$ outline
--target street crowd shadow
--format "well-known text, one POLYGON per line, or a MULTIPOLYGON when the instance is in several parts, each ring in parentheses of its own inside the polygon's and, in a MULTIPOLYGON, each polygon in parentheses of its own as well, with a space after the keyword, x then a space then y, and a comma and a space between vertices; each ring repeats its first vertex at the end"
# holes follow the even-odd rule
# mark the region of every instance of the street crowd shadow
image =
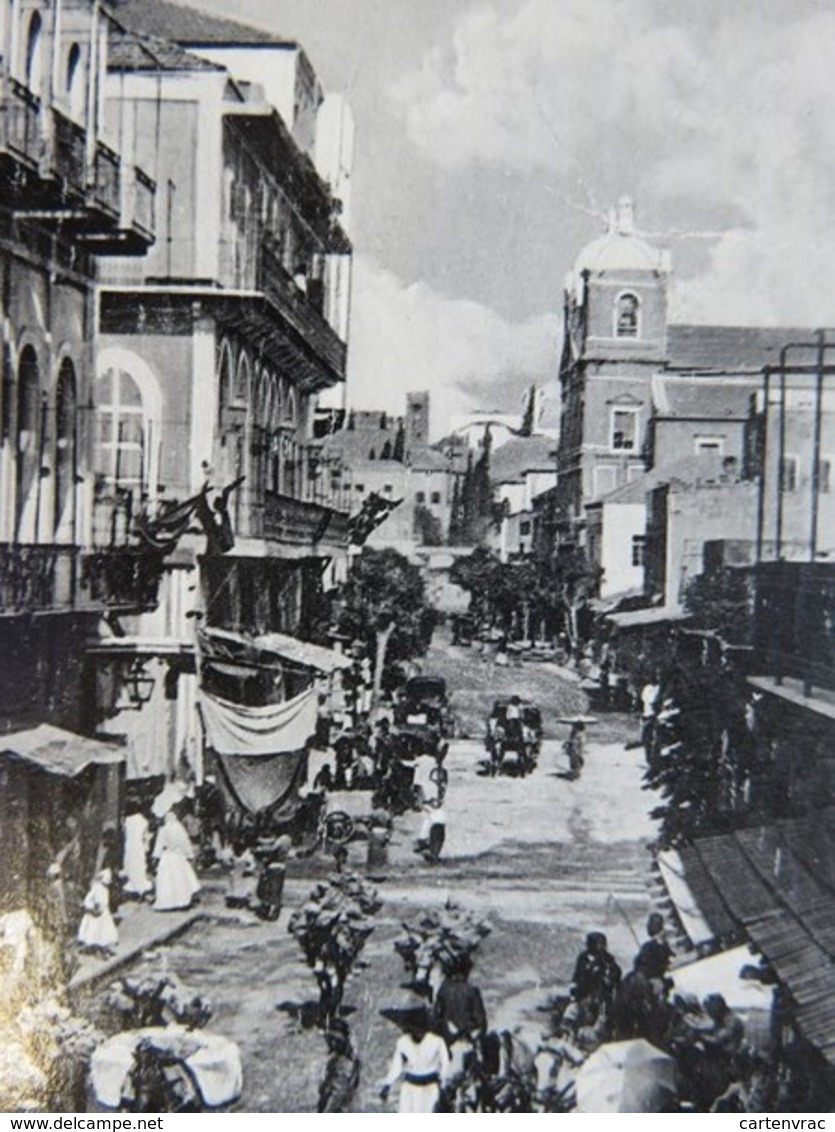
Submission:
MULTIPOLYGON (((320 1003, 316 1000, 309 1000, 302 1002, 285 1001, 276 1004, 276 1010, 285 1013, 291 1018, 299 1023, 303 1030, 318 1028, 320 1020, 320 1003)), ((339 1015, 344 1018, 349 1016, 355 1012, 356 1007, 348 1005, 341 1005, 339 1015)))

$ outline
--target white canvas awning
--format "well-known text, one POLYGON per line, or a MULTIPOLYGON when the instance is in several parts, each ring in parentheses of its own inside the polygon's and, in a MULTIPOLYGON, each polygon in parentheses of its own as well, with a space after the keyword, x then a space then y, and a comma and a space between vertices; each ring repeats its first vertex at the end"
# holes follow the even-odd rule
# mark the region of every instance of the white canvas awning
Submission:
POLYGON ((773 1001, 773 987, 766 986, 757 979, 740 977, 744 967, 758 966, 761 957, 752 954, 747 946, 742 945, 673 969, 670 973, 674 983, 673 993, 696 996, 701 1002, 707 994, 720 993, 732 1009, 739 1011, 760 1010, 770 1012, 773 1001))
POLYGON ((678 853, 674 850, 666 850, 658 854, 657 863, 666 890, 675 908, 684 930, 692 943, 697 946, 714 940, 715 935, 702 913, 697 901, 685 879, 684 866, 678 853))
POLYGON ((46 724, 42 724, 34 728, 7 734, 0 737, 0 752, 26 761, 51 774, 74 777, 80 774, 90 765, 109 765, 125 763, 125 751, 120 746, 46 724))

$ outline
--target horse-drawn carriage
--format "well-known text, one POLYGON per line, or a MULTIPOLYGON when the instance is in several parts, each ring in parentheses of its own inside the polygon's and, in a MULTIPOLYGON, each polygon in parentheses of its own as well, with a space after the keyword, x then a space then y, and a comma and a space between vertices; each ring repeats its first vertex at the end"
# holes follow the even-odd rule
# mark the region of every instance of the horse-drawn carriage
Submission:
POLYGON ((529 774, 535 768, 541 745, 543 730, 540 708, 531 701, 514 696, 495 700, 487 722, 485 745, 489 758, 487 771, 494 776, 501 773, 522 776, 529 774))
POLYGON ((449 706, 446 681, 442 677, 422 675, 409 679, 401 691, 395 707, 394 720, 396 731, 409 746, 412 754, 434 754, 440 742, 452 736, 455 728, 454 720, 449 706))

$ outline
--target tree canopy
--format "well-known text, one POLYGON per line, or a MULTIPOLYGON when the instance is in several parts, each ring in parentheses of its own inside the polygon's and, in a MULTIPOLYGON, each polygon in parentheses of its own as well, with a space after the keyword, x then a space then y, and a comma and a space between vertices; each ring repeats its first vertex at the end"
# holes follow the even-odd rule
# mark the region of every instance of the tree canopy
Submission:
POLYGON ((380 675, 385 663, 411 659, 424 653, 428 647, 437 618, 436 612, 427 600, 424 583, 419 570, 398 552, 390 548, 380 549, 366 548, 354 561, 341 595, 338 623, 340 632, 364 643, 373 657, 380 675))

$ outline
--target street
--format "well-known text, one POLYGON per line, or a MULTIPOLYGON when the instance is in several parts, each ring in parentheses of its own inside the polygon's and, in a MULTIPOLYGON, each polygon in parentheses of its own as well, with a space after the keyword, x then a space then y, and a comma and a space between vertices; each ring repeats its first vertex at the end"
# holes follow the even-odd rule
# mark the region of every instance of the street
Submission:
MULTIPOLYGON (((376 1087, 385 1070, 398 1030, 378 1012, 403 998, 404 969, 391 943, 401 932, 401 923, 452 901, 487 918, 493 929, 479 949, 473 978, 483 991, 491 1028, 517 1028, 529 1043, 536 1043, 543 1016, 536 1009, 549 995, 570 982, 574 961, 588 930, 603 930, 622 968, 628 969, 650 905, 648 886, 651 858, 645 847, 653 834, 647 795, 641 789, 642 752, 609 740, 610 723, 605 742, 590 740, 585 771, 576 783, 564 779, 564 759, 558 739, 546 739, 537 769, 528 778, 489 778, 477 774, 483 749, 476 739, 454 741, 448 757, 447 839, 440 865, 430 868, 412 849, 421 818, 413 812, 396 819, 386 878, 378 886, 384 902, 359 964, 347 983, 346 1000, 354 1043, 362 1062, 362 1078, 353 1104, 356 1111, 380 1111, 376 1087)), ((294 864, 289 870, 284 911, 276 924, 263 924, 248 913, 234 914, 223 908, 222 883, 209 884, 205 919, 161 949, 170 970, 214 1003, 212 1029, 239 1042, 244 1066, 244 1093, 237 1106, 240 1111, 314 1111, 326 1056, 323 1038, 298 1008, 316 999, 316 983, 286 925, 291 912, 301 904, 321 871, 321 861, 294 864)), ((352 843, 348 868, 365 869, 365 843, 352 843)))

